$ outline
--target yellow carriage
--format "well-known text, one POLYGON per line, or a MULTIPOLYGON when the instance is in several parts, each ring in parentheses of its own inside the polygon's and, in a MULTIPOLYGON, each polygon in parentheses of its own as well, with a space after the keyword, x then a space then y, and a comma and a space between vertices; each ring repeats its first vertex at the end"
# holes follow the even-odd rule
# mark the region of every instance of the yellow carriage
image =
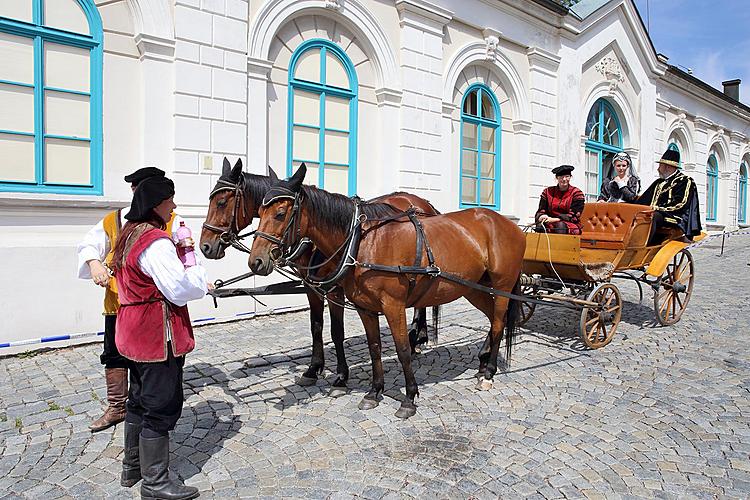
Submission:
MULTIPOLYGON (((653 288, 655 317, 663 326, 678 322, 689 302, 694 282, 694 261, 681 232, 677 230, 658 233, 660 244, 648 246, 653 211, 649 207, 622 203, 592 203, 586 205, 582 215, 583 230, 581 235, 565 235, 527 232, 527 244, 524 259, 522 281, 524 295, 547 302, 564 303, 581 310, 579 329, 582 341, 589 347, 595 349, 605 346, 612 340, 622 316, 622 301, 620 292, 612 278, 628 279, 637 283, 643 300, 643 284, 653 288)), ((535 309, 535 302, 523 302, 521 323, 528 321, 535 309)), ((696 241, 706 236, 702 233, 696 241)))

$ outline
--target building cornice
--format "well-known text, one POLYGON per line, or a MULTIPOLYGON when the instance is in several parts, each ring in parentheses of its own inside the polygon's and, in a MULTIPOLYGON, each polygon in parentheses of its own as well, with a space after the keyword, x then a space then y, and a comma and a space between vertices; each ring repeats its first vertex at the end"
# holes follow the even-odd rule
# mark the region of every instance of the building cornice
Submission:
POLYGON ((267 81, 268 79, 273 65, 271 61, 261 59, 249 56, 247 58, 247 66, 248 78, 258 80, 267 81))
POLYGON ((175 47, 175 40, 155 36, 141 33, 135 36, 135 42, 139 52, 140 60, 155 60, 169 62, 174 61, 175 47))
POLYGON ((403 93, 401 90, 383 87, 375 90, 376 99, 379 107, 385 106, 389 106, 398 107, 401 105, 403 93))
POLYGON ((557 76, 557 73, 561 59, 560 57, 550 52, 544 50, 538 47, 529 47, 526 52, 530 67, 531 70, 540 70, 549 74, 552 76, 557 76))
POLYGON ((400 24, 402 27, 406 25, 441 36, 443 35, 443 28, 453 19, 453 12, 423 0, 397 0, 395 5, 399 14, 400 24))

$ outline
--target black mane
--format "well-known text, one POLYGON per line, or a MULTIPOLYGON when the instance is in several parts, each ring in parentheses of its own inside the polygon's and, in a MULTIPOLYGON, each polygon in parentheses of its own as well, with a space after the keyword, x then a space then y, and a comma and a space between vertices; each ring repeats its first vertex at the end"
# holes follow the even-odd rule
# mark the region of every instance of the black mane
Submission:
MULTIPOLYGON (((349 231, 355 207, 354 202, 351 198, 337 193, 331 193, 310 185, 303 185, 302 189, 305 195, 305 202, 309 204, 311 219, 316 226, 326 226, 345 233, 349 231)), ((361 205, 361 210, 370 220, 384 218, 401 212, 389 204, 376 202, 366 202, 361 205)))
POLYGON ((270 178, 267 176, 243 172, 245 187, 245 192, 251 197, 256 207, 260 207, 263 199, 270 188, 272 183, 270 178))

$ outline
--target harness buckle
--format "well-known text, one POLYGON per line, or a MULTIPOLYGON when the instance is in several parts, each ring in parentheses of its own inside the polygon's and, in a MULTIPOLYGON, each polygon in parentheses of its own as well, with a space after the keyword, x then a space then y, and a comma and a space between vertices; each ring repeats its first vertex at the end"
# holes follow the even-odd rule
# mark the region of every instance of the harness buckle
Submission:
POLYGON ((426 274, 433 278, 436 277, 440 276, 441 272, 441 270, 438 266, 430 265, 432 266, 428 266, 425 268, 426 274))

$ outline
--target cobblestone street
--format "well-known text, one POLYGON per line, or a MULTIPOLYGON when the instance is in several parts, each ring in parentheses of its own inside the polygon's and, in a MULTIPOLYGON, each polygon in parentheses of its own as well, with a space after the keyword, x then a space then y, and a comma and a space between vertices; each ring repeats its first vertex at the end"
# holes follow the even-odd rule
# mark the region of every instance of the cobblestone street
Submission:
MULTIPOLYGON (((420 390, 417 415, 404 422, 394 416, 402 394, 403 377, 385 321, 381 319, 387 392, 379 407, 363 413, 357 405, 369 386, 371 370, 363 329, 357 315, 347 310, 347 355, 351 366, 350 393, 334 399, 328 395, 336 364, 331 342, 326 342, 326 377, 310 388, 294 384, 310 357, 310 340, 307 311, 197 328, 197 349, 188 356, 185 371, 186 405, 172 439, 172 467, 190 484, 200 487, 203 497, 390 498, 493 498, 750 497, 750 315, 747 311, 750 285, 750 237, 729 239, 723 258, 718 256, 720 239, 694 249, 697 277, 692 299, 682 320, 673 327, 654 327, 651 291, 639 306, 636 285, 618 281, 626 301, 621 325, 612 343, 596 352, 583 349, 577 337, 579 315, 541 306, 523 329, 510 372, 497 374, 492 391, 475 391, 476 356, 487 329, 487 320, 463 300, 443 309, 439 343, 419 355, 415 363, 420 390)), ((86 426, 100 413, 105 395, 103 371, 99 363, 100 344, 0 358, 0 498, 137 498, 139 489, 119 487, 123 437, 121 425, 92 435, 86 426)))

